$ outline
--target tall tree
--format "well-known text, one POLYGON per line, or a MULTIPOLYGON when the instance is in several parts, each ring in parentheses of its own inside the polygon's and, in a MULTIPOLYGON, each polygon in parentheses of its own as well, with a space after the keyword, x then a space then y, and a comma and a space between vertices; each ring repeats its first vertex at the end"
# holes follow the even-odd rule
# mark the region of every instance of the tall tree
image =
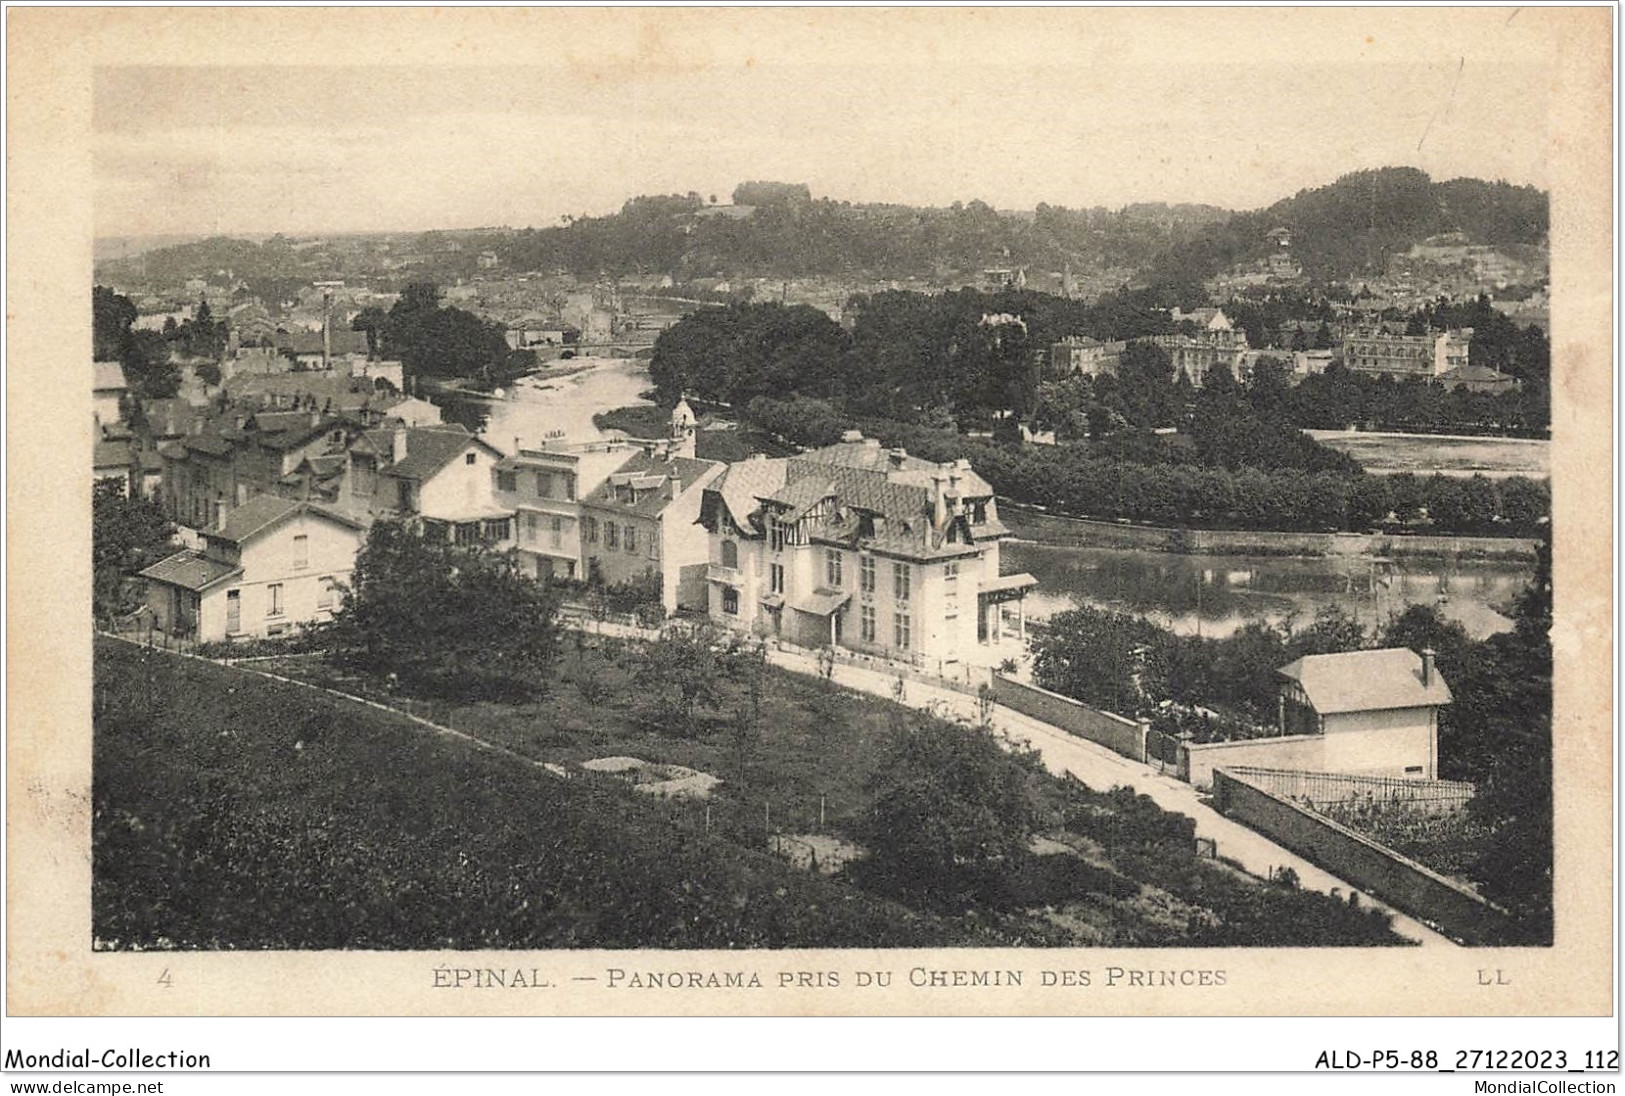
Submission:
POLYGON ((405 689, 427 695, 482 699, 529 695, 545 690, 548 670, 558 651, 557 593, 519 571, 510 556, 431 541, 412 523, 376 521, 356 561, 350 588, 329 629, 337 658, 375 673, 391 673, 405 689))
POLYGON ((97 285, 93 287, 93 349, 95 360, 102 361, 119 360, 131 327, 138 314, 136 306, 129 298, 105 286, 97 285))

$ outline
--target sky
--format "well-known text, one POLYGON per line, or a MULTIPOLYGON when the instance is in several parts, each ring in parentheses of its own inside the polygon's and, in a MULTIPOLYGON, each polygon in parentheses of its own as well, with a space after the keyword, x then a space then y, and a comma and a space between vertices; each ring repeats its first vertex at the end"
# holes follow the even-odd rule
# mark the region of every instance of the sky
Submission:
POLYGON ((764 35, 743 52, 714 47, 690 64, 680 34, 652 53, 562 54, 543 49, 535 63, 432 64, 103 66, 94 71, 92 141, 97 235, 374 231, 557 224, 562 215, 608 214, 633 195, 695 191, 724 200, 742 179, 806 182, 816 197, 940 206, 978 198, 998 208, 1118 206, 1137 201, 1197 202, 1252 209, 1363 168, 1411 164, 1440 179, 1466 175, 1546 186, 1548 69, 1540 52, 1487 30, 1436 44, 1410 34, 1389 51, 1352 24, 1310 38, 1296 51, 1252 25, 1202 44, 1201 28, 1118 21, 1084 26, 1070 45, 1051 34, 974 49, 961 34, 946 47, 922 34, 867 41, 868 49, 836 48, 823 39, 774 42, 764 35))

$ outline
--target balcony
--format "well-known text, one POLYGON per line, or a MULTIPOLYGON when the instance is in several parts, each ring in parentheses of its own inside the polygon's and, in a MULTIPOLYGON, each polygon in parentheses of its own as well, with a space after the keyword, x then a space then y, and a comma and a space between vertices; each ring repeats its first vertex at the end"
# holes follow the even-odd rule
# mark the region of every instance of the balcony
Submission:
POLYGON ((727 566, 714 562, 708 564, 707 577, 708 581, 734 587, 742 586, 744 579, 743 572, 737 568, 727 566))

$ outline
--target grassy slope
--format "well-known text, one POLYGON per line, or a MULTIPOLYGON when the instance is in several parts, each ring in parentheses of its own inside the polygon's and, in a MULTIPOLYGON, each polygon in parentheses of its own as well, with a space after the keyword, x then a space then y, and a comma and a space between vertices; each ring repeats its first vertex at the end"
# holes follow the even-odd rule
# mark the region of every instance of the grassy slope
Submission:
POLYGON ((229 948, 703 947, 988 944, 1012 942, 990 932, 919 914, 856 890, 796 871, 769 855, 673 824, 664 807, 618 788, 583 780, 566 782, 430 733, 400 719, 301 689, 104 640, 97 647, 93 923, 98 946, 229 948))
MULTIPOLYGON (((446 704, 389 698, 389 702, 533 758, 565 764, 618 754, 695 768, 724 778, 708 809, 713 834, 755 848, 767 817, 779 833, 807 833, 818 829, 821 799, 827 831, 852 836, 870 799, 870 782, 904 710, 889 701, 826 686, 815 679, 769 668, 762 701, 760 743, 741 759, 725 719, 746 703, 742 686, 730 682, 720 702, 689 735, 673 734, 668 713, 648 703, 631 681, 638 652, 607 639, 601 649, 569 649, 558 665, 550 695, 527 704, 446 704)), ((1216 863, 1195 858, 1192 822, 1126 790, 1103 791, 1055 783, 1048 792, 1064 822, 1054 835, 1078 849, 1096 870, 1085 871, 1049 856, 1012 874, 1014 906, 1035 912, 1037 919, 982 909, 977 915, 1009 938, 1035 943, 1180 944, 1310 944, 1395 943, 1383 924, 1324 896, 1270 886, 1216 863)), ((339 676, 313 658, 289 662, 289 671, 363 694, 385 697, 375 683, 339 676)), ((708 811, 696 802, 676 802, 660 807, 675 825, 701 831, 708 811)))

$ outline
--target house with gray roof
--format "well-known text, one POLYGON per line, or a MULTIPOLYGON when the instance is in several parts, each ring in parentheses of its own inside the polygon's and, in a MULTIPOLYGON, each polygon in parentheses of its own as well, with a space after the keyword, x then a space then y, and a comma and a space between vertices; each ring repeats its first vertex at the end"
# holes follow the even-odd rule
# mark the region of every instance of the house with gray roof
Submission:
POLYGON ((147 602, 159 630, 207 642, 277 636, 329 619, 340 605, 368 524, 324 505, 261 494, 228 511, 222 510, 214 526, 202 532, 203 549, 179 551, 140 572, 147 581, 147 602))
POLYGON ((1283 736, 1321 736, 1321 755, 1315 771, 1352 774, 1436 779, 1438 771, 1438 720, 1440 708, 1452 702, 1451 690, 1436 667, 1431 649, 1418 654, 1404 647, 1304 656, 1278 669, 1280 724, 1283 736))
POLYGON ((615 585, 654 578, 660 583, 662 603, 668 614, 682 609, 705 611, 708 535, 698 523, 704 491, 728 466, 672 454, 680 446, 652 446, 624 460, 598 486, 582 496, 580 503, 580 534, 584 573, 615 585))
POLYGON ((349 447, 346 504, 353 513, 421 522, 425 535, 460 545, 506 546, 511 540, 514 509, 495 497, 495 474, 504 454, 480 437, 455 424, 409 427, 398 420, 365 432, 349 447))
POLYGON ((1037 583, 1029 574, 1001 575, 1000 543, 1010 532, 999 520, 992 488, 965 460, 936 464, 855 435, 836 445, 781 459, 758 458, 734 464, 705 491, 699 520, 710 536, 708 614, 719 624, 808 646, 838 646, 947 673, 972 663, 1007 631, 1024 634, 1023 598, 1037 583))

